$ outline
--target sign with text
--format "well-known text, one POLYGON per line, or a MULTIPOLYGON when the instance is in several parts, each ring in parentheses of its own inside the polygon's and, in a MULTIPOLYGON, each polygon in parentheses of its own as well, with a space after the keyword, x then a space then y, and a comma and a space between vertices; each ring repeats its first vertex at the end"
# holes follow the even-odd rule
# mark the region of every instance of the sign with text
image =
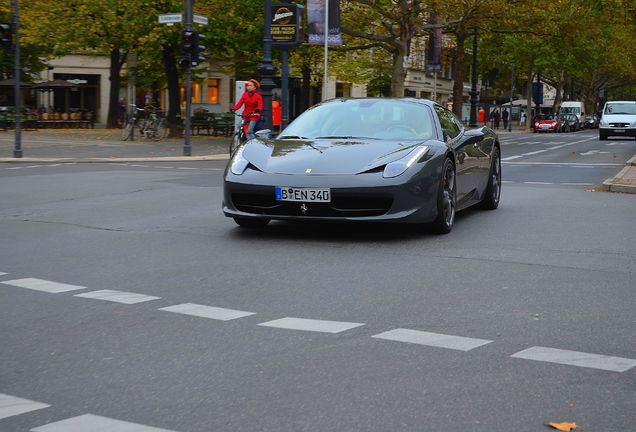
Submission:
POLYGON ((276 5, 272 5, 272 21, 270 25, 270 32, 274 47, 289 48, 294 47, 303 43, 304 38, 303 25, 303 16, 304 6, 295 4, 280 4, 276 5))

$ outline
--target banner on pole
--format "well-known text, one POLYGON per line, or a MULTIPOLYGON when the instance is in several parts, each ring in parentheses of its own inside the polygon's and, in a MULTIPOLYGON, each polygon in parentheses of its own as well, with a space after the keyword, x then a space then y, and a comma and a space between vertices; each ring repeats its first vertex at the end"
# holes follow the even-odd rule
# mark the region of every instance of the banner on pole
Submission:
POLYGON ((304 6, 295 4, 278 4, 272 6, 272 21, 270 25, 270 30, 273 46, 279 48, 292 48, 304 43, 303 18, 304 6))
POLYGON ((329 1, 328 8, 328 45, 342 45, 342 37, 340 27, 340 9, 339 0, 311 0, 307 0, 308 44, 324 45, 325 2, 329 1))
MULTIPOLYGON (((437 26, 431 30, 429 35, 427 51, 426 68, 427 72, 432 73, 441 71, 441 61, 442 35, 442 26, 437 26)), ((437 15, 433 13, 431 15, 431 24, 437 24, 437 15)))

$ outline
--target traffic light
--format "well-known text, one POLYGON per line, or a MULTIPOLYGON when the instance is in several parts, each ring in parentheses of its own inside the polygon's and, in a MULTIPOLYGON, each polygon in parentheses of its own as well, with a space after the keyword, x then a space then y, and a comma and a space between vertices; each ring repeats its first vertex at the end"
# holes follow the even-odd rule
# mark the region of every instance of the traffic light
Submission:
POLYGON ((200 45, 200 41, 205 38, 201 34, 197 33, 194 33, 194 43, 192 47, 191 54, 191 63, 193 67, 198 66, 201 62, 205 60, 204 52, 206 46, 200 45))
POLYGON ((194 47, 197 41, 198 36, 196 32, 189 30, 184 30, 182 33, 182 54, 184 55, 191 54, 194 47))
POLYGON ((6 50, 12 47, 13 41, 13 32, 12 25, 8 23, 0 23, 0 42, 2 47, 6 50))

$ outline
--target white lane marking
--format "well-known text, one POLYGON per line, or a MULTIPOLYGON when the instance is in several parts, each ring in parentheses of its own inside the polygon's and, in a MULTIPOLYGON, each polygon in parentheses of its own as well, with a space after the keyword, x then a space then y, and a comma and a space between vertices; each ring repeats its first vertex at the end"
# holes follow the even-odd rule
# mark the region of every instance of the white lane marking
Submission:
POLYGON ((24 167, 26 168, 36 168, 44 166, 42 165, 33 165, 29 166, 24 167))
POLYGON ((550 150, 548 149, 545 149, 536 151, 532 152, 524 153, 520 156, 529 156, 544 153, 550 150))
POLYGON ((50 281, 34 278, 25 278, 1 282, 0 283, 24 288, 51 293, 58 293, 77 290, 86 289, 86 287, 67 284, 50 281))
POLYGON ((506 181, 504 180, 500 182, 503 184, 507 184, 505 183, 509 184, 514 183, 513 181, 506 181))
POLYGON ((522 157, 524 156, 518 155, 514 156, 512 156, 506 157, 501 159, 502 162, 517 159, 522 157))
POLYGON ((194 316, 224 321, 226 321, 244 317, 256 314, 255 313, 243 311, 196 304, 190 303, 187 303, 161 308, 159 310, 194 316))
POLYGON ((149 301, 160 299, 161 297, 150 296, 142 294, 112 290, 99 290, 75 295, 73 296, 80 297, 101 300, 127 304, 134 304, 149 301))
POLYGON ((0 271, 0 276, 3 276, 8 274, 9 273, 1 272, 0 271))
POLYGON ((90 414, 83 415, 67 419, 30 429, 31 432, 176 432, 171 430, 157 428, 135 423, 128 422, 90 414))
POLYGON ((179 167, 176 169, 183 170, 196 170, 199 168, 189 167, 179 167))
POLYGON ((174 169, 174 167, 168 166, 155 166, 152 168, 163 169, 174 169))
POLYGON ((589 166, 593 167, 598 166, 624 166, 624 163, 571 163, 561 162, 503 162, 510 165, 537 165, 560 166, 589 166))
POLYGON ((16 397, 0 393, 0 419, 17 415, 41 409, 49 407, 50 405, 34 401, 16 397))
MULTIPOLYGON (((543 153, 552 150, 559 149, 565 147, 570 146, 588 141, 596 139, 592 137, 564 144, 551 147, 550 148, 522 154, 520 155, 511 156, 506 158, 501 159, 502 161, 513 160, 525 156, 529 156, 543 153)), ((527 142, 527 144, 536 144, 540 142, 527 142)))
POLYGON ((594 184, 592 183, 560 183, 563 185, 580 186, 594 186, 594 184))
POLYGON ((592 166, 578 165, 573 165, 572 168, 593 168, 591 169, 596 168, 592 166))
POLYGON ((150 166, 148 165, 144 165, 134 164, 129 165, 132 167, 142 167, 146 168, 150 166))
POLYGON ((542 185, 550 185, 555 183, 545 182, 533 182, 527 181, 529 182, 522 182, 525 184, 542 185))
POLYGON ((535 346, 514 354, 510 357, 574 366, 584 367, 616 372, 624 372, 636 366, 636 360, 627 358, 615 357, 597 354, 558 349, 535 346))
POLYGON ((399 328, 371 336, 374 338, 396 341, 442 348, 466 351, 491 343, 493 340, 487 340, 474 338, 470 338, 451 335, 434 333, 409 329, 399 328))
POLYGON ((20 166, 18 167, 14 167, 4 168, 7 170, 12 170, 21 169, 24 167, 20 166))
POLYGON ((322 320, 295 318, 293 316, 258 324, 260 326, 279 328, 294 330, 309 331, 332 333, 337 333, 364 325, 364 323, 345 322, 322 320))

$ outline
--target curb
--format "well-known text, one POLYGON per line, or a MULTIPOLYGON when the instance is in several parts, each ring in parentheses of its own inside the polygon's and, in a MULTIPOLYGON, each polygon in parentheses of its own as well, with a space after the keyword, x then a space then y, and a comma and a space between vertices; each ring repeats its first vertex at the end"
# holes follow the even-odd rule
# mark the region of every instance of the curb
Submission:
POLYGON ((108 158, 44 158, 33 157, 17 158, 0 158, 0 163, 13 163, 17 164, 24 163, 96 163, 129 162, 173 162, 196 161, 206 161, 229 160, 229 155, 211 155, 207 156, 177 156, 155 157, 124 157, 120 158, 116 157, 108 158))
POLYGON ((613 178, 605 180, 602 184, 602 190, 610 192, 636 194, 636 155, 628 160, 625 167, 613 178))

